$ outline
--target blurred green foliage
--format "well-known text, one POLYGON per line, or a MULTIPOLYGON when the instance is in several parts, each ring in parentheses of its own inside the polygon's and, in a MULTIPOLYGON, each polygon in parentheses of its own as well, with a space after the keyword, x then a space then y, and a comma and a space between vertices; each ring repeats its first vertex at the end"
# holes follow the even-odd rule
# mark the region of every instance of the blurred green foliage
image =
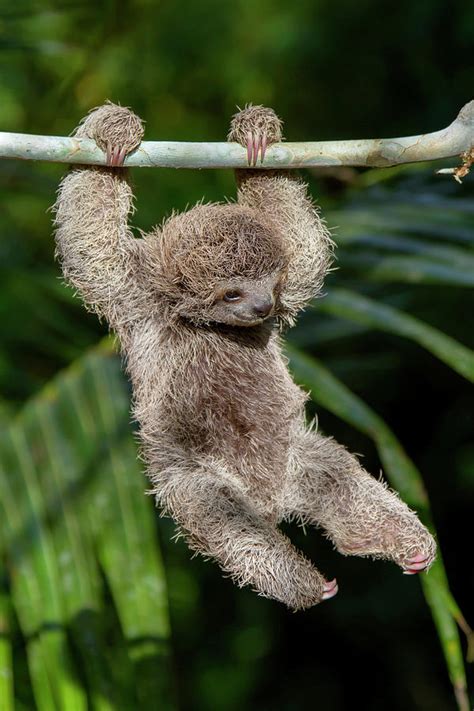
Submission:
MULTIPOLYGON (((2 709, 14 698, 16 709, 110 708, 251 709, 293 710, 322 705, 337 711, 359 705, 365 709, 445 711, 455 706, 440 647, 417 580, 401 576, 394 566, 337 556, 319 534, 288 527, 291 537, 329 574, 338 576, 341 591, 335 600, 297 616, 229 582, 214 565, 191 558, 184 542, 172 543, 173 523, 155 516, 126 434, 125 386, 106 347, 94 348, 106 331, 63 286, 53 259, 50 207, 63 166, 0 161, 0 421, 2 425, 0 495, 4 508, 1 521, 0 666, 14 671, 14 678, 0 675, 2 709), (102 444, 72 423, 82 412, 99 424, 93 376, 105 388, 103 416, 120 419, 102 430, 102 444), (66 600, 58 552, 67 532, 75 555, 76 595, 66 600), (93 511, 100 490, 105 501, 124 494, 133 502, 124 510, 112 503, 112 520, 93 511), (160 591, 148 587, 143 567, 131 564, 135 556, 143 556, 160 591), (120 537, 132 529, 141 534, 124 551, 120 537), (141 599, 127 602, 126 590, 135 584, 141 599), (118 455, 121 466, 106 461, 118 455)), ((108 98, 133 107, 147 122, 147 139, 223 140, 234 107, 249 102, 271 104, 285 120, 288 139, 301 140, 406 135, 435 130, 448 124, 472 94, 474 5, 464 0, 453 4, 437 0, 398 3, 261 0, 178 2, 143 0, 0 2, 0 130, 67 135, 90 108, 108 98)), ((292 350, 310 369, 320 427, 363 456, 367 467, 376 475, 382 464, 390 476, 390 461, 383 459, 384 434, 396 434, 408 467, 417 467, 423 477, 454 597, 468 619, 473 619, 472 510, 474 487, 473 400, 472 392, 474 217, 472 177, 460 186, 424 165, 381 171, 348 171, 339 178, 320 172, 306 175, 339 244, 337 268, 328 281, 328 299, 316 303, 289 335, 292 350)), ((233 194, 233 177, 229 171, 136 170, 137 227, 148 229, 172 209, 233 194)))

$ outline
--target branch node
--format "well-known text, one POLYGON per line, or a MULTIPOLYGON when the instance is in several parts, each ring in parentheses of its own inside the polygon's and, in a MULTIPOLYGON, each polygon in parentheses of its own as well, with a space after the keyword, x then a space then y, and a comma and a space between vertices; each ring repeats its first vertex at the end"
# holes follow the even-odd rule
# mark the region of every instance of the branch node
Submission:
POLYGON ((445 174, 452 175, 455 180, 460 184, 462 183, 462 179, 468 175, 471 167, 474 161, 474 146, 467 151, 463 152, 460 156, 462 163, 461 165, 456 167, 450 168, 441 169, 435 172, 438 174, 445 174))

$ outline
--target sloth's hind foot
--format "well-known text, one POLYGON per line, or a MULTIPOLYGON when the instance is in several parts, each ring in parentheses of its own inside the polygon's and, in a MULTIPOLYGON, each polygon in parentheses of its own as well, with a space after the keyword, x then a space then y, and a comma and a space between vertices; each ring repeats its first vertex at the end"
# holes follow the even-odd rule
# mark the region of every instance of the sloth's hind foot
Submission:
POLYGON ((330 599, 335 596, 338 592, 338 587, 337 580, 333 579, 332 581, 326 582, 323 587, 323 594, 321 600, 324 601, 330 599))
POLYGON ((421 553, 406 560, 404 566, 403 574, 410 575, 416 574, 425 571, 430 565, 432 561, 432 556, 421 553))
POLYGON ((355 543, 354 538, 350 539, 341 537, 333 538, 339 551, 345 555, 369 556, 391 560, 401 567, 404 574, 415 574, 427 571, 434 561, 436 553, 436 544, 429 531, 410 513, 409 519, 405 521, 405 528, 401 525, 404 521, 398 520, 392 527, 387 519, 383 528, 377 531, 372 535, 367 531, 362 534, 359 541, 355 543))

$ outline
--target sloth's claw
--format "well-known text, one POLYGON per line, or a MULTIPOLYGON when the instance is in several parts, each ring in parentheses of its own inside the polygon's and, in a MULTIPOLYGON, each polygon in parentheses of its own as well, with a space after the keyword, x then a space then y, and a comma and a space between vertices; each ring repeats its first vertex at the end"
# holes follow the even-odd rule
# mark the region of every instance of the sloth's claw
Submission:
POLYGON ((261 163, 263 164, 264 159, 267 147, 267 136, 265 133, 262 137, 261 142, 261 163))
POLYGON ((419 554, 407 560, 405 564, 403 574, 407 575, 411 575, 419 573, 424 571, 428 566, 430 562, 430 557, 419 554))
POLYGON ((267 147, 268 142, 266 134, 262 135, 249 131, 247 135, 247 158, 249 166, 256 166, 260 152, 260 162, 263 163, 267 147))
POLYGON ((324 583, 323 590, 322 601, 327 600, 333 597, 338 593, 338 587, 337 580, 333 579, 332 581, 324 583))
POLYGON ((253 137, 252 132, 249 131, 247 135, 247 153, 248 165, 250 166, 252 165, 253 149, 253 137))
POLYGON ((113 146, 108 143, 106 153, 106 163, 108 167, 120 167, 123 165, 125 158, 127 154, 127 149, 124 147, 113 146))
POLYGON ((260 140, 259 136, 254 134, 253 139, 253 163, 254 167, 257 164, 259 148, 260 148, 260 140))
POLYGON ((124 147, 122 147, 119 152, 118 155, 117 164, 118 166, 122 166, 124 162, 125 158, 127 154, 127 149, 124 147))

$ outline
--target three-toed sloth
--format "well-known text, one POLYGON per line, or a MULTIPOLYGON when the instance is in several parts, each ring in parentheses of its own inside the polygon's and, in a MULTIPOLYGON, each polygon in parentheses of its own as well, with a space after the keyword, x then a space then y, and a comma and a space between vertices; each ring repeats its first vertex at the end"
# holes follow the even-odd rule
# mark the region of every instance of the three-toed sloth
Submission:
MULTIPOLYGON (((184 213, 174 214, 144 237, 135 239, 128 226, 128 216, 133 210, 133 196, 123 164, 125 156, 139 146, 143 133, 141 120, 129 110, 109 103, 88 114, 74 135, 91 138, 107 153, 108 167, 76 167, 62 180, 56 205, 57 251, 66 278, 82 296, 87 306, 106 319, 118 336, 133 389, 134 414, 139 424, 143 452, 158 505, 173 517, 193 549, 213 559, 241 586, 249 584, 262 595, 281 601, 293 609, 306 608, 337 594, 337 582, 327 580, 277 527, 282 520, 293 519, 322 528, 340 553, 393 560, 408 574, 426 570, 434 560, 436 546, 432 536, 394 491, 368 474, 345 448, 306 424, 304 411, 307 395, 292 381, 281 348, 281 326, 291 326, 300 310, 319 293, 331 260, 332 242, 304 183, 286 170, 237 170, 238 196, 236 203, 199 204, 184 213)), ((281 121, 269 107, 249 106, 232 117, 228 139, 246 146, 250 165, 263 160, 266 147, 281 140, 281 121)))

